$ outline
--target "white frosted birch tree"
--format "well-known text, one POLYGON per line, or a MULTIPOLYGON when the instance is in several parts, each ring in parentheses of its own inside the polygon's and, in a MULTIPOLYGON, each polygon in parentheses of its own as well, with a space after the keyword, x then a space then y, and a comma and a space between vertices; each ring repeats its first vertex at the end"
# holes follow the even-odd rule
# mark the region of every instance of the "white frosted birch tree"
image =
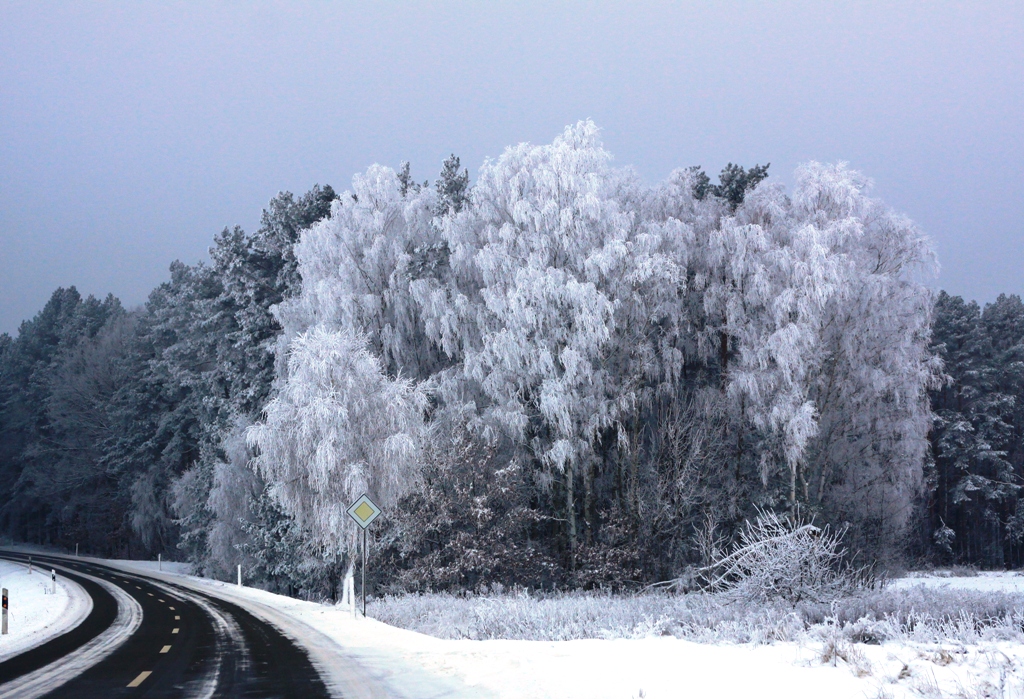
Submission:
POLYGON ((834 520, 855 522, 864 546, 891 545, 903 536, 920 486, 932 414, 926 390, 938 383, 942 366, 929 350, 934 293, 925 285, 938 269, 931 241, 908 219, 869 195, 871 181, 842 164, 826 165, 811 162, 798 170, 793 199, 794 214, 802 227, 815 228, 846 261, 846 289, 831 302, 821 341, 827 351, 810 391, 818 411, 819 434, 808 457, 807 477, 801 484, 806 501, 826 508, 834 520))
POLYGON ((932 295, 923 282, 936 266, 929 241, 906 219, 868 196, 869 180, 842 164, 833 166, 811 163, 799 169, 792 199, 778 187, 762 186, 749 195, 732 216, 724 216, 700 247, 708 281, 703 292, 708 322, 705 343, 717 332, 724 344, 721 361, 727 392, 765 441, 761 456, 765 484, 780 465, 785 474, 788 506, 802 502, 815 507, 829 505, 849 519, 866 518, 865 503, 885 503, 873 517, 887 520, 896 532, 906 522, 920 476, 930 415, 926 393, 939 369, 927 349, 932 295))
POLYGON ((417 278, 432 275, 445 261, 436 254, 440 236, 432 222, 436 195, 430 188, 409 188, 391 168, 375 165, 353 178, 353 187, 333 203, 331 215, 303 232, 295 250, 302 282, 301 294, 284 301, 276 311, 284 329, 282 351, 296 334, 315 326, 364 334, 371 351, 382 359, 384 368, 393 377, 401 371, 406 377, 421 378, 435 368, 436 352, 425 339, 416 303, 411 298, 410 283, 417 278))
POLYGON ((271 493, 306 532, 313 544, 328 555, 350 556, 356 541, 356 526, 345 513, 348 506, 365 492, 382 507, 391 507, 417 483, 419 472, 419 442, 426 400, 410 380, 389 378, 383 371, 381 360, 367 349, 365 338, 353 332, 315 327, 293 339, 288 355, 288 375, 278 395, 267 405, 264 421, 248 429, 248 441, 257 451, 253 464, 269 485, 271 493))
POLYGON ((613 170, 592 121, 569 127, 549 146, 518 145, 483 166, 466 210, 443 221, 456 288, 419 291, 433 339, 449 353, 461 355, 464 377, 478 385, 486 396, 485 418, 531 449, 539 460, 564 477, 569 539, 576 541, 575 478, 581 466, 587 481, 594 442, 635 400, 635 394, 607 362, 615 330, 616 289, 628 260, 628 244, 636 225, 636 215, 623 204, 621 191, 633 185, 627 174, 613 170))
POLYGON ((252 453, 247 444, 246 435, 248 420, 239 417, 224 436, 222 443, 226 458, 213 464, 211 483, 207 504, 211 520, 207 537, 210 565, 215 576, 221 579, 231 579, 236 565, 241 564, 248 569, 251 562, 240 552, 250 540, 246 527, 252 521, 251 503, 261 491, 262 484, 249 465, 252 453))

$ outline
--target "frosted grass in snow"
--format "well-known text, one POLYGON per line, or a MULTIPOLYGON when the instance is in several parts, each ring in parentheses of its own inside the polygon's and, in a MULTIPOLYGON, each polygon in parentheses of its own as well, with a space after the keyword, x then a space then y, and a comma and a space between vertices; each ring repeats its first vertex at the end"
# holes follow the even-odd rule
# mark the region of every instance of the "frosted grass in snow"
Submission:
POLYGON ((724 596, 700 593, 679 595, 658 592, 626 596, 591 593, 572 593, 538 596, 521 593, 468 596, 430 594, 387 597, 373 602, 371 615, 389 624, 446 639, 572 640, 668 636, 709 643, 768 643, 776 641, 815 640, 837 628, 845 640, 860 643, 878 643, 886 641, 974 644, 987 641, 1024 641, 1024 593, 985 592, 957 589, 928 589, 922 586, 905 589, 887 588, 841 598, 830 604, 743 603, 724 596))

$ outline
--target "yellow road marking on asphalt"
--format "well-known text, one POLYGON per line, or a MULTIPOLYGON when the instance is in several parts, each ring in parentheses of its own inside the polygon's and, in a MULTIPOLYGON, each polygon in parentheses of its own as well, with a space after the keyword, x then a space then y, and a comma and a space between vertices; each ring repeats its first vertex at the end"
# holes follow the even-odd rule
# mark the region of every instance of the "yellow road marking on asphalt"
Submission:
POLYGON ((172 606, 170 606, 169 608, 170 610, 174 610, 176 609, 172 606))
POLYGON ((179 628, 174 628, 171 633, 173 634, 177 634, 179 632, 179 628))
POLYGON ((136 585, 136 588, 140 590, 142 589, 141 587, 136 585))
POLYGON ((147 592, 148 596, 154 597, 152 596, 156 596, 152 593, 148 593, 147 592))
POLYGON ((149 677, 153 673, 150 671, 143 671, 130 683, 126 686, 130 688, 137 687, 149 677))
POLYGON ((165 603, 165 600, 161 599, 159 599, 157 600, 161 603, 165 603))
POLYGON ((171 649, 171 645, 166 645, 164 646, 163 646, 160 652, 161 653, 167 653, 171 649))
POLYGON ((179 615, 175 615, 175 620, 180 620, 180 616, 179 615))

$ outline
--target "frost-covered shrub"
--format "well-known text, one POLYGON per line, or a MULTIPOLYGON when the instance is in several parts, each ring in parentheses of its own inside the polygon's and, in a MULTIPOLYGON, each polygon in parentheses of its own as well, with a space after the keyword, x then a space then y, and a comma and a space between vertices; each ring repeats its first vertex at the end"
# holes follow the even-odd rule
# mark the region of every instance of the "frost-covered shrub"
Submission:
POLYGON ((821 602, 833 599, 856 586, 856 576, 844 563, 844 551, 841 547, 842 532, 832 532, 828 526, 821 528, 765 510, 752 522, 747 522, 731 552, 722 555, 704 570, 707 590, 725 592, 740 598, 756 601, 780 599, 793 603, 802 601, 821 602))
POLYGON ((388 516, 376 536, 379 543, 372 552, 376 559, 371 568, 380 571, 379 588, 390 592, 459 591, 521 586, 549 588, 563 583, 564 572, 550 546, 538 535, 548 519, 530 502, 531 484, 528 472, 518 463, 501 460, 495 449, 468 437, 464 431, 456 430, 444 436, 436 434, 425 452, 422 487, 401 501, 395 511, 388 516))
POLYGON ((838 600, 835 615, 837 622, 848 629, 847 633, 854 637, 860 634, 869 634, 879 641, 898 639, 928 642, 956 641, 970 643, 986 640, 1008 640, 1024 638, 1024 596, 1013 593, 928 588, 922 585, 910 588, 867 591, 838 600))
POLYGON ((444 638, 540 640, 568 640, 588 638, 623 638, 673 634, 672 613, 678 603, 688 604, 683 598, 660 594, 637 596, 614 596, 602 593, 531 595, 523 590, 507 594, 458 596, 447 594, 412 595, 386 598, 375 602, 370 611, 371 615, 388 623, 444 638))
POLYGON ((632 595, 614 595, 606 593, 559 593, 539 595, 519 591, 506 594, 457 596, 445 593, 386 597, 375 601, 369 613, 381 621, 443 638, 538 640, 559 640, 669 636, 707 642, 745 642, 762 643, 800 638, 807 626, 800 612, 776 603, 764 605, 727 603, 722 596, 705 594, 678 595, 661 592, 649 592, 632 595))
POLYGON ((865 617, 843 626, 843 636, 852 642, 876 645, 891 638, 892 630, 891 625, 887 622, 865 617))

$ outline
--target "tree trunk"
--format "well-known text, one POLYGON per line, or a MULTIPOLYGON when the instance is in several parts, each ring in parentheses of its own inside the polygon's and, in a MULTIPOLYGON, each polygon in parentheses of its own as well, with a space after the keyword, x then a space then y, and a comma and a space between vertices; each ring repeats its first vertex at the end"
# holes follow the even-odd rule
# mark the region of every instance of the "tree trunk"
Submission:
POLYGON ((745 398, 741 395, 740 404, 740 408, 739 419, 737 427, 736 459, 735 468, 735 480, 738 487, 742 477, 741 465, 742 467, 743 451, 745 398))
POLYGON ((575 508, 574 487, 575 472, 571 461, 566 467, 566 501, 570 552, 575 553, 577 541, 577 525, 575 508))
POLYGON ((629 472, 627 490, 627 500, 629 504, 629 510, 634 517, 638 517, 639 513, 639 486, 638 482, 639 478, 639 428, 633 436, 633 444, 631 452, 629 456, 629 472))
POLYGON ((796 512, 797 482, 799 466, 795 463, 790 465, 790 478, 788 503, 791 516, 796 517, 796 512))
POLYGON ((720 379, 722 388, 725 388, 726 384, 726 379, 728 360, 728 352, 729 338, 726 332, 722 331, 720 333, 720 353, 719 357, 720 365, 720 379))
POLYGON ((583 514, 585 530, 585 540, 588 544, 592 543, 594 535, 594 478, 594 464, 592 460, 588 460, 584 467, 584 501, 583 514))

